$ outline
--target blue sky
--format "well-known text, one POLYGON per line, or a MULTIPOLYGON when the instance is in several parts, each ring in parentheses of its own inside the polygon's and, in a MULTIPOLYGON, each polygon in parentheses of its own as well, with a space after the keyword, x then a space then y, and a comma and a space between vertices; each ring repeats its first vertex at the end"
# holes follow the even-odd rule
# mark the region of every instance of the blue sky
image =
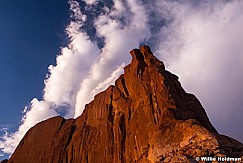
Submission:
POLYGON ((8 135, 2 135, 4 131, 0 131, 0 155, 5 154, 4 158, 11 154, 27 130, 38 122, 57 115, 62 115, 66 118, 74 118, 80 115, 86 103, 90 102, 97 93, 107 88, 123 71, 124 65, 129 64, 131 58, 128 52, 143 43, 148 44, 156 56, 165 63, 168 70, 178 75, 181 83, 185 90, 196 95, 204 107, 211 121, 219 132, 237 139, 243 141, 242 123, 243 79, 243 49, 242 45, 243 39, 242 31, 243 19, 243 1, 206 1, 202 0, 196 1, 167 1, 155 0, 151 1, 137 0, 112 1, 108 0, 101 1, 97 0, 68 0, 54 0, 50 1, 44 0, 0 0, 0 83, 1 90, 0 95, 0 129, 8 128, 8 135), (29 107, 22 113, 25 106, 29 107), (45 80, 47 72, 49 77, 45 80))
POLYGON ((22 112, 25 106, 29 104, 33 97, 42 98, 45 76, 48 71, 48 66, 55 63, 56 54, 60 53, 60 47, 65 44, 65 34, 64 30, 68 22, 69 14, 68 5, 66 0, 52 1, 42 0, 38 1, 30 0, 0 0, 0 19, 1 23, 0 28, 0 75, 1 73, 0 84, 1 89, 0 94, 0 124, 1 128, 8 128, 9 132, 15 131, 21 123, 21 119, 23 115, 22 112))
POLYGON ((0 117, 0 125, 12 125, 15 129, 17 123, 19 124, 22 116, 21 113, 23 109, 30 101, 33 97, 42 98, 44 84, 43 81, 48 70, 48 66, 55 63, 56 54, 60 53, 60 46, 64 44, 65 38, 64 30, 68 22, 68 5, 65 0, 55 1, 51 1, 43 0, 39 1, 29 0, 0 0, 0 19, 1 23, 0 30, 0 72, 1 76, 0 81, 1 90, 0 95, 0 108, 1 112, 0 117))

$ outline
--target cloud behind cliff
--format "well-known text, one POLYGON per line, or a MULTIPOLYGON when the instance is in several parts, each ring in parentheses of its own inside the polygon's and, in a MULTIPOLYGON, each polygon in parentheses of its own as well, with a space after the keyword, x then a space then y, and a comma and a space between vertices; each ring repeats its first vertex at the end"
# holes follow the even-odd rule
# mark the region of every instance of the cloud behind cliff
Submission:
POLYGON ((162 8, 168 8, 168 5, 171 6, 168 13, 163 13, 170 19, 174 19, 164 29, 160 31, 160 37, 166 35, 166 39, 159 42, 157 54, 166 62, 167 68, 178 75, 182 84, 186 90, 196 95, 202 103, 212 122, 219 131, 221 133, 229 135, 243 141, 243 133, 239 125, 243 122, 241 117, 242 109, 242 99, 243 88, 241 83, 243 83, 243 48, 241 44, 243 40, 241 29, 243 22, 242 10, 243 6, 243 1, 206 1, 198 4, 186 3, 160 4, 162 8))
POLYGON ((25 110, 21 125, 15 133, 6 134, 1 138, 0 145, 1 150, 6 153, 12 153, 19 142, 27 130, 38 122, 56 115, 62 115, 68 118, 72 117, 76 117, 81 114, 85 104, 91 101, 96 93, 105 89, 108 85, 113 84, 115 79, 123 72, 122 67, 130 62, 130 57, 128 54, 131 49, 136 48, 141 44, 146 43, 150 45, 155 55, 164 61, 169 70, 177 74, 186 90, 195 94, 202 103, 209 115, 209 118, 220 132, 239 139, 243 142, 243 134, 238 124, 242 124, 243 122, 240 116, 242 112, 242 98, 243 88, 240 83, 243 83, 243 55, 241 27, 243 23, 243 1, 197 1, 164 1, 156 0, 151 3, 151 1, 128 0, 124 1, 104 2, 92 0, 83 1, 85 6, 80 6, 78 2, 71 0, 69 2, 71 14, 70 17, 70 23, 66 29, 67 36, 70 41, 66 47, 62 47, 60 53, 56 59, 56 65, 49 66, 49 73, 45 82, 43 100, 33 99, 30 107, 25 110), (98 13, 95 16, 90 13, 98 13))

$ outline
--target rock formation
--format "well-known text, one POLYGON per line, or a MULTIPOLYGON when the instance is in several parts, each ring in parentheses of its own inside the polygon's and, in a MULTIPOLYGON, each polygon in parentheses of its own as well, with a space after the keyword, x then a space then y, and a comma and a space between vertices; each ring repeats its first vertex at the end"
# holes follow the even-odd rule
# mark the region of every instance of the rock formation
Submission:
POLYGON ((200 156, 209 156, 214 157, 219 156, 242 157, 243 153, 243 145, 239 142, 229 137, 218 134, 216 130, 210 122, 203 108, 198 100, 194 95, 186 93, 181 86, 177 76, 165 70, 164 64, 155 57, 148 46, 143 46, 139 49, 131 50, 132 60, 130 64, 124 68, 124 74, 117 79, 114 85, 110 86, 104 91, 96 95, 93 101, 87 104, 81 116, 76 119, 65 119, 61 117, 54 117, 39 123, 30 129, 26 134, 11 157, 8 163, 49 163, 53 162, 58 163, 118 163, 131 162, 144 163, 167 162, 189 162, 200 156))

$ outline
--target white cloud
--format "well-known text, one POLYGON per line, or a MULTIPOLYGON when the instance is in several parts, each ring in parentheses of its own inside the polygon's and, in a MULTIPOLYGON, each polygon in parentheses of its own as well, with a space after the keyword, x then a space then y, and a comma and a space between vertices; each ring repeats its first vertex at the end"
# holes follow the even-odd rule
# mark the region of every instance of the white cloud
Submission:
POLYGON ((79 84, 83 78, 83 74, 85 74, 93 60, 98 53, 99 50, 97 46, 90 41, 86 33, 80 30, 83 24, 86 20, 86 16, 81 13, 78 2, 71 0, 69 2, 70 6, 70 10, 74 13, 71 16, 72 20, 66 29, 67 34, 70 41, 67 47, 61 48, 61 54, 56 58, 57 66, 52 66, 54 65, 49 66, 49 73, 45 82, 44 95, 42 100, 33 99, 31 102, 31 107, 27 109, 24 109, 24 115, 22 119, 22 123, 18 129, 15 133, 8 133, 1 137, 0 146, 1 150, 5 153, 11 154, 13 152, 17 145, 28 130, 37 123, 53 116, 56 116, 64 111, 66 117, 73 117, 74 113, 74 109, 77 91, 79 90, 79 84), (66 105, 66 110, 63 111, 63 109, 66 105))
POLYGON ((57 56, 57 65, 49 67, 50 76, 46 79, 45 83, 44 96, 44 100, 52 103, 57 106, 67 106, 68 110, 66 117, 73 117, 76 100, 77 91, 79 90, 80 82, 84 79, 85 75, 88 71, 91 63, 93 63, 99 53, 99 50, 97 45, 91 42, 88 36, 85 32, 80 29, 87 17, 81 13, 78 2, 71 0, 73 1, 69 1, 70 9, 73 13, 71 16, 74 20, 70 23, 66 30, 67 33, 70 40, 68 47, 61 48, 61 55, 57 56))
POLYGON ((147 14, 144 7, 142 6, 141 2, 134 0, 127 0, 125 5, 128 6, 127 10, 124 10, 123 5, 121 5, 116 2, 114 7, 104 15, 98 17, 95 22, 95 26, 99 37, 104 37, 104 46, 101 51, 101 53, 97 60, 92 64, 88 75, 82 82, 77 96, 76 103, 75 118, 81 114, 85 104, 91 101, 93 97, 94 93, 99 93, 96 91, 105 90, 105 86, 101 89, 96 89, 97 85, 104 82, 115 69, 117 65, 120 65, 124 62, 126 65, 130 60, 129 51, 134 48, 139 46, 139 43, 144 40, 150 36, 149 28, 147 22, 147 14), (121 18, 125 18, 125 22, 121 22, 121 18), (129 15, 126 13, 130 13, 129 15))
POLYGON ((242 116, 242 99, 243 88, 241 83, 243 83, 243 46, 241 45, 243 41, 242 29, 243 21, 243 17, 242 13, 243 5, 243 1, 234 1, 230 2, 218 1, 218 3, 214 3, 210 1, 195 5, 188 3, 183 4, 177 3, 172 3, 162 4, 161 8, 165 7, 170 9, 170 13, 162 13, 167 15, 168 19, 173 19, 173 21, 161 30, 160 36, 163 40, 165 34, 168 38, 160 42, 158 53, 160 53, 160 58, 164 58, 167 68, 175 73, 179 76, 183 86, 186 90, 197 95, 204 106, 212 122, 221 133, 229 135, 243 141, 243 133, 239 124, 243 123, 242 116))
POLYGON ((125 64, 123 63, 119 66, 118 66, 116 70, 112 72, 112 74, 104 81, 100 83, 92 90, 91 95, 93 97, 98 93, 104 90, 104 88, 108 88, 111 84, 111 83, 115 83, 115 81, 118 77, 120 75, 124 73, 123 69, 125 66, 125 64))
POLYGON ((96 3, 98 1, 96 0, 82 0, 88 5, 92 5, 96 3))
POLYGON ((68 3, 70 7, 71 12, 72 10, 72 15, 70 17, 74 19, 76 24, 81 24, 86 21, 87 18, 86 15, 83 15, 80 9, 80 6, 78 2, 74 0, 69 0, 68 3))
POLYGON ((22 124, 21 124, 16 132, 12 134, 9 134, 6 130, 5 133, 6 134, 1 137, 0 146, 0 147, 4 153, 8 153, 8 154, 12 153, 24 135, 29 128, 30 128, 37 123, 46 119, 50 117, 55 116, 57 115, 56 111, 50 108, 50 104, 44 101, 40 101, 35 98, 31 101, 31 105, 30 110, 26 110, 26 112, 22 119, 22 124))
MULTIPOLYGON (((149 40, 149 43, 153 42, 152 47, 155 51, 155 55, 162 59, 170 70, 179 75, 180 80, 187 91, 194 93, 198 96, 216 127, 221 132, 237 138, 243 141, 243 136, 239 124, 243 123, 239 113, 241 113, 243 87, 241 85, 243 82, 243 76, 242 72, 243 66, 243 49, 241 45, 243 41, 241 29, 243 22, 242 10, 243 6, 243 1, 217 1, 217 3, 212 3, 212 1, 202 1, 198 2, 192 1, 163 1, 157 0, 152 3, 136 0, 114 1, 114 6, 104 8, 105 13, 94 18, 94 27, 96 30, 96 37, 101 38, 104 40, 101 50, 94 41, 92 42, 83 27, 89 15, 84 15, 80 10, 79 3, 73 0, 70 0, 69 3, 72 14, 70 23, 66 29, 67 35, 70 41, 67 47, 61 48, 61 53, 57 57, 55 66, 49 66, 49 73, 45 82, 43 100, 32 99, 30 108, 24 111, 24 115, 22 120, 22 124, 16 132, 11 134, 7 133, 0 139, 0 147, 3 152, 8 153, 12 153, 17 145, 28 129, 37 123, 52 116, 62 113, 64 108, 65 117, 76 117, 80 115, 84 109, 84 105, 92 100, 95 94, 103 90, 109 85, 114 83, 114 81, 123 71, 124 64, 128 64, 131 58, 129 54, 130 50, 138 47, 140 43, 149 40)), ((86 4, 96 12, 100 12, 97 6, 96 0, 85 0, 86 4)))

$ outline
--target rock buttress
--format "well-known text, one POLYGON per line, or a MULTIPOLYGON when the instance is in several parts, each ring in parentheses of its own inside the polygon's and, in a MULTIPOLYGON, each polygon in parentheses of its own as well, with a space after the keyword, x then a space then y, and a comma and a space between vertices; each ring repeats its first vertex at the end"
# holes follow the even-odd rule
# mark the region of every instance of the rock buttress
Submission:
POLYGON ((177 76, 165 70, 164 64, 155 57, 148 46, 143 46, 139 49, 135 49, 130 52, 132 56, 132 62, 124 68, 124 74, 117 79, 114 86, 110 86, 104 91, 96 95, 93 101, 86 106, 81 116, 76 119, 68 120, 58 117, 47 120, 38 124, 29 130, 8 162, 28 163, 37 162, 53 162, 74 163, 78 162, 85 163, 104 163, 102 162, 115 163, 134 162, 141 163, 170 162, 187 162, 201 156, 220 156, 241 157, 243 154, 243 145, 239 142, 231 138, 218 134, 210 122, 203 108, 200 103, 194 95, 186 93, 181 86, 177 76))

